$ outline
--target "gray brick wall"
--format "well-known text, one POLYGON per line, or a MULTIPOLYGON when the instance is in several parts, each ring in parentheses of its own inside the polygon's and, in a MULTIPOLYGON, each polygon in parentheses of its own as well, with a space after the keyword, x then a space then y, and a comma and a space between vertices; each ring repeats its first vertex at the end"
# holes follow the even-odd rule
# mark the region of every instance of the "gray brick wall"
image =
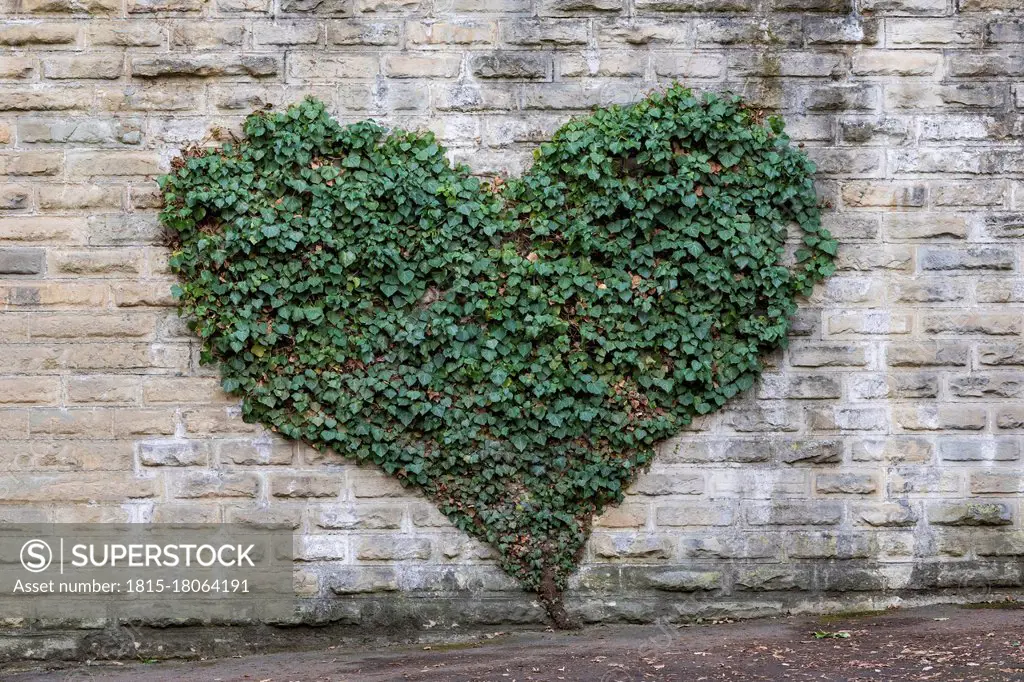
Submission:
POLYGON ((485 174, 519 174, 535 146, 571 116, 593 106, 628 102, 676 78, 697 88, 733 90, 787 117, 791 133, 818 163, 827 224, 842 242, 838 273, 805 302, 788 351, 775 355, 761 383, 734 404, 665 444, 653 469, 597 525, 570 603, 589 620, 890 605, 900 600, 961 599, 1021 586, 1024 402, 1024 274, 1024 5, 1021 0, 844 0, 0 0, 0 488, 0 521, 222 521, 289 524, 298 530, 296 584, 312 619, 538 620, 543 611, 493 567, 488 549, 458 533, 431 506, 377 472, 279 440, 241 421, 172 307, 166 250, 159 245, 156 177, 185 143, 227 140, 250 110, 315 94, 344 122, 373 117, 390 124, 435 130, 457 158, 485 174))

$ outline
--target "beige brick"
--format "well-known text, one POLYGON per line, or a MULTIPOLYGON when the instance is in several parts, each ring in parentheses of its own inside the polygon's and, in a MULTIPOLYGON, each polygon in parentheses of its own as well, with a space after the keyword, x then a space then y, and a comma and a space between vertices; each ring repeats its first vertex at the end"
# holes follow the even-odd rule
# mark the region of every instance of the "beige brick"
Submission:
POLYGON ((43 243, 50 242, 80 244, 85 242, 85 219, 69 217, 0 217, 0 243, 8 242, 23 243, 43 243))
POLYGON ((159 308, 176 307, 177 303, 171 294, 171 287, 174 282, 164 281, 155 282, 125 282, 115 284, 112 288, 113 297, 115 305, 119 307, 150 307, 159 308))
POLYGON ((17 376, 13 377, 0 377, 0 405, 25 404, 52 405, 58 403, 60 384, 59 379, 52 377, 28 377, 17 376))
POLYGON ((430 24, 414 22, 406 25, 406 39, 409 44, 414 46, 461 45, 477 45, 493 43, 496 32, 496 26, 493 22, 473 21, 462 21, 458 23, 439 22, 430 24))
POLYGON ((1020 314, 986 313, 951 313, 945 314, 925 315, 922 320, 922 325, 925 331, 932 334, 991 335, 1019 335, 1024 321, 1024 315, 1020 314))
POLYGON ((942 63, 942 55, 938 53, 916 52, 902 52, 878 50, 870 50, 854 54, 852 62, 852 73, 859 75, 882 76, 932 76, 936 75, 942 63))
POLYGON ((76 44, 81 29, 72 24, 32 23, 21 24, 12 22, 0 28, 0 45, 12 47, 46 46, 48 49, 76 44))
POLYGON ((924 206, 927 198, 927 187, 923 184, 916 184, 912 182, 878 182, 858 181, 845 184, 842 190, 842 200, 846 206, 855 207, 871 206, 876 207, 917 207, 924 206))
POLYGON ((127 275, 141 274, 143 251, 135 249, 93 249, 76 250, 49 250, 48 255, 48 271, 55 274, 68 275, 85 275, 91 277, 117 277, 127 275))
POLYGON ((30 333, 33 339, 54 339, 83 340, 95 338, 130 339, 145 339, 153 337, 156 326, 156 318, 151 315, 135 314, 110 315, 90 313, 74 314, 66 314, 37 314, 30 319, 30 333))
POLYGON ((38 188, 40 209, 69 210, 98 208, 105 209, 119 209, 122 204, 123 189, 119 186, 87 185, 44 185, 38 188))
POLYGON ((612 528, 639 528, 646 525, 649 512, 648 505, 628 502, 608 509, 594 520, 595 527, 612 528))
POLYGON ((263 432, 263 428, 257 425, 245 423, 240 416, 233 411, 222 407, 211 407, 185 410, 183 414, 186 431, 191 436, 212 434, 253 433, 263 432))
POLYGON ((153 152, 119 151, 72 151, 67 154, 67 168, 69 176, 73 179, 84 180, 91 177, 106 176, 121 176, 154 175, 159 174, 165 170, 157 153, 153 152))
POLYGON ((344 506, 328 507, 321 510, 315 522, 318 527, 333 530, 370 530, 399 529, 404 514, 403 507, 394 505, 362 504, 354 504, 344 506))
POLYGON ((127 437, 151 435, 175 435, 177 416, 175 410, 170 408, 164 409, 120 408, 113 412, 113 426, 114 434, 118 437, 127 437))
POLYGON ((390 55, 385 58, 384 74, 388 76, 398 78, 453 78, 459 75, 461 59, 458 55, 444 56, 425 54, 419 55, 411 54, 409 55, 390 55))
POLYGON ((148 21, 129 21, 106 25, 92 26, 88 28, 88 40, 91 46, 101 46, 133 48, 161 47, 167 44, 166 30, 161 26, 148 21))
POLYGON ((256 474, 243 472, 221 472, 206 470, 185 471, 172 479, 169 484, 175 498, 187 499, 222 498, 255 498, 260 490, 260 480, 256 474))
MULTIPOLYGON (((56 473, 7 476, 0 476, 0 499, 9 502, 26 502, 45 504, 57 500, 64 502, 106 502, 121 503, 126 500, 155 498, 158 494, 157 480, 150 478, 137 478, 130 473, 114 474, 110 472, 79 472, 72 476, 56 473)), ((80 514, 75 520, 81 520, 80 514)))
POLYGON ((311 54, 297 53, 289 57, 288 66, 290 77, 312 82, 321 81, 335 81, 339 79, 362 78, 371 78, 377 75, 380 70, 379 58, 375 56, 359 54, 350 56, 330 56, 319 54, 311 54))
POLYGON ((29 13, 52 14, 64 13, 73 14, 117 14, 121 8, 121 2, 117 0, 21 0, 20 7, 23 12, 29 13))
POLYGON ((50 176, 58 174, 62 170, 63 155, 55 152, 34 152, 22 151, 20 152, 12 152, 0 153, 0 175, 25 176, 50 176))
POLYGON ((354 539, 356 558, 361 561, 388 561, 425 560, 429 559, 432 553, 431 541, 427 538, 384 535, 378 536, 365 536, 354 539))
POLYGON ((398 22, 354 20, 339 20, 330 22, 327 26, 327 43, 337 45, 372 45, 376 46, 395 45, 399 44, 400 26, 398 22))
POLYGON ((0 87, 0 111, 33 112, 87 110, 92 106, 93 95, 91 91, 76 85, 52 84, 46 88, 18 89, 14 88, 0 87))
POLYGON ((323 474, 308 475, 273 474, 270 478, 269 483, 271 495, 278 498, 336 498, 340 493, 343 483, 342 479, 323 474))
POLYGON ((133 376, 109 375, 68 376, 65 381, 65 388, 68 400, 74 403, 107 403, 136 404, 139 400, 140 391, 138 378, 133 376))
POLYGON ((146 403, 153 404, 190 404, 219 403, 231 400, 220 388, 220 382, 214 377, 147 377, 141 382, 142 396, 146 403))
POLYGON ((124 70, 123 57, 116 55, 99 55, 95 56, 62 56, 43 59, 43 75, 49 79, 117 79, 122 75, 124 70))
POLYGON ((961 431, 980 431, 985 429, 988 420, 987 411, 984 407, 965 405, 946 404, 935 406, 897 407, 893 409, 893 419, 895 424, 906 431, 940 431, 944 430, 961 431))
POLYGON ((27 79, 32 77, 37 71, 35 59, 26 57, 0 57, 0 79, 7 80, 27 79))
POLYGON ((75 437, 84 439, 109 438, 112 433, 111 427, 112 417, 109 410, 91 408, 63 409, 40 408, 31 410, 29 428, 33 437, 75 437))
POLYGON ((191 50, 205 50, 231 48, 241 46, 245 37, 245 24, 232 22, 199 22, 186 20, 173 26, 171 33, 171 48, 183 48, 191 50))
POLYGON ((265 439, 235 440, 221 441, 218 446, 218 457, 221 464, 234 464, 243 466, 286 465, 293 464, 295 457, 295 448, 293 443, 276 439, 269 441, 265 439))

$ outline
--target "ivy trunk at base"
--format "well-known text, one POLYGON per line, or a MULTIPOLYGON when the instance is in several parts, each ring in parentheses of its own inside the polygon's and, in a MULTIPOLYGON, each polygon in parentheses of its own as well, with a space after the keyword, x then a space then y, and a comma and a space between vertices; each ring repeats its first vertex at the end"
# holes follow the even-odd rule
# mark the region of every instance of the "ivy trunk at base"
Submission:
POLYGON ((244 124, 245 140, 219 149, 188 148, 161 184, 181 311, 203 342, 202 361, 219 363, 225 391, 242 397, 244 419, 362 463, 373 462, 404 484, 420 488, 457 527, 495 547, 503 569, 539 595, 556 625, 570 626, 561 595, 579 562, 594 516, 622 499, 624 490, 653 458, 654 444, 751 387, 761 370, 760 356, 783 345, 798 299, 832 271, 837 244, 820 223, 811 162, 788 142, 781 121, 750 108, 736 96, 694 93, 677 84, 630 107, 611 107, 569 122, 535 152, 535 164, 523 177, 481 183, 466 166, 451 167, 432 133, 387 131, 371 121, 340 126, 314 98, 281 112, 252 114, 244 124), (792 225, 800 243, 786 243, 792 225))

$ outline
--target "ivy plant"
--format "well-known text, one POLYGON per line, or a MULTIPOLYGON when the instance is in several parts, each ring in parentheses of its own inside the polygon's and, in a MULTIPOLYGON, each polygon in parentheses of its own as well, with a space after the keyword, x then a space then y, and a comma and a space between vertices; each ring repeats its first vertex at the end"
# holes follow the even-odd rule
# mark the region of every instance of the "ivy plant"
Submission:
POLYGON ((496 548, 503 569, 536 592, 558 625, 568 623, 561 594, 580 559, 593 517, 621 500, 627 487, 652 459, 656 443, 751 387, 759 373, 763 354, 784 345, 798 298, 832 272, 837 243, 821 225, 809 158, 790 144, 779 119, 764 117, 735 96, 703 94, 675 85, 632 106, 606 108, 567 123, 535 152, 535 164, 522 178, 481 182, 465 165, 452 166, 432 133, 387 130, 370 121, 340 126, 314 98, 281 111, 255 113, 244 122, 244 140, 215 149, 190 149, 160 181, 165 202, 161 218, 173 238, 172 268, 182 281, 174 291, 202 344, 202 361, 219 363, 225 391, 242 397, 244 419, 361 463, 373 463, 405 484, 420 489, 459 528, 496 548), (799 234, 800 245, 787 243, 787 234, 799 234))

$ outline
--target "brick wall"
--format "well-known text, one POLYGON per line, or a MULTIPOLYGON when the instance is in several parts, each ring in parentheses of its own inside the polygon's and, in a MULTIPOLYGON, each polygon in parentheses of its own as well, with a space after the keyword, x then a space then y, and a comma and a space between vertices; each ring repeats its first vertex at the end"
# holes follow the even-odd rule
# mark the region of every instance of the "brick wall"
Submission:
POLYGON ((242 422, 175 312, 156 216, 156 177, 184 143, 227 139, 252 109, 318 95, 344 121, 366 118, 435 130, 458 158, 486 174, 521 172, 534 147, 573 114, 592 106, 629 101, 675 78, 698 88, 731 89, 786 115, 790 130, 819 164, 819 190, 832 207, 826 222, 842 242, 838 273, 802 307, 789 351, 775 355, 763 380, 748 396, 668 443, 623 505, 600 518, 570 602, 589 619, 887 605, 895 601, 964 598, 1021 585, 1024 400, 1024 280, 1021 263, 1024 208, 1024 3, 1009 0, 862 0, 856 9, 845 0, 0 0, 0 495, 0 521, 177 521, 286 522, 298 530, 296 580, 310 620, 537 621, 544 612, 491 565, 486 548, 455 531, 433 508, 380 474, 275 438, 242 422))

